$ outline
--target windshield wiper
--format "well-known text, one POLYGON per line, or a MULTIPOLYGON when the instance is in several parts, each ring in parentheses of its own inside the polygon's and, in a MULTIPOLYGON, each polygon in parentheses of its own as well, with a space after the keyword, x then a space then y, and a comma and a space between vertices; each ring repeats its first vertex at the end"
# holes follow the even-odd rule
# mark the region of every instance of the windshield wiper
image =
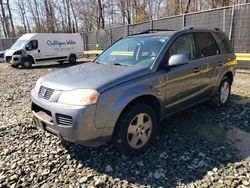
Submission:
POLYGON ((116 62, 112 65, 115 65, 126 66, 130 66, 126 64, 122 64, 117 62, 116 62))

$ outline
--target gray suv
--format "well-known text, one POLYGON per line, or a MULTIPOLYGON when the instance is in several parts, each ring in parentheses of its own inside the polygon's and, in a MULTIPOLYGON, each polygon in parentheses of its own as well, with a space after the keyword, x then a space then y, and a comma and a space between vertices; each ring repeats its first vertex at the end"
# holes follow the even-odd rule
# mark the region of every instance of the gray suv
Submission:
POLYGON ((228 102, 236 67, 236 57, 229 41, 225 34, 218 30, 195 29, 191 28, 178 31, 149 31, 139 34, 125 37, 117 41, 92 62, 78 65, 51 73, 39 79, 31 93, 33 117, 38 127, 55 135, 66 141, 78 143, 89 146, 111 141, 120 152, 130 155, 136 155, 145 151, 150 145, 159 128, 159 121, 174 113, 204 101, 209 101, 218 106, 225 106, 228 102))

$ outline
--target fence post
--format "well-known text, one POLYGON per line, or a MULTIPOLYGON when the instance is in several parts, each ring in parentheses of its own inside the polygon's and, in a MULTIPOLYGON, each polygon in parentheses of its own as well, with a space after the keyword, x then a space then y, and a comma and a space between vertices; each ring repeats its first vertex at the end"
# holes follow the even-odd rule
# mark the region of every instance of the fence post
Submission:
POLYGON ((150 20, 150 29, 153 30, 154 28, 153 24, 153 20, 150 20))
POLYGON ((224 29, 222 29, 225 33, 225 19, 226 13, 226 9, 223 9, 223 24, 222 28, 224 29))
POLYGON ((187 15, 183 14, 182 19, 182 27, 183 29, 186 25, 186 16, 187 15))
POLYGON ((98 35, 98 30, 95 31, 96 37, 96 49, 98 49, 99 45, 98 40, 99 42, 98 35))
POLYGON ((127 36, 129 36, 129 24, 127 24, 127 36))
POLYGON ((113 38, 112 33, 112 28, 109 26, 110 39, 110 43, 111 45, 113 41, 112 36, 113 38))
POLYGON ((233 27, 232 29, 233 25, 234 17, 234 11, 235 7, 233 4, 232 9, 231 16, 230 27, 229 34, 229 38, 230 42, 232 38, 232 31, 233 27))

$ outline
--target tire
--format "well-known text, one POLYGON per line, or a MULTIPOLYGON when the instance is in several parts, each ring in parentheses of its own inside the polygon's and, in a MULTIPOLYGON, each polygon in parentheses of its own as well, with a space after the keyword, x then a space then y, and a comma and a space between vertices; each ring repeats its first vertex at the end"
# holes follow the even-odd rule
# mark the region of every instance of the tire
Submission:
POLYGON ((71 55, 70 55, 68 60, 69 62, 70 63, 75 64, 77 59, 76 57, 77 56, 73 54, 71 55))
POLYGON ((32 57, 28 56, 28 57, 23 59, 22 62, 22 68, 28 69, 32 67, 33 60, 32 57))
POLYGON ((225 77, 224 76, 220 83, 219 87, 217 91, 213 97, 210 101, 210 103, 214 106, 218 107, 222 107, 227 105, 230 98, 231 90, 231 85, 232 83, 230 79, 231 78, 225 77))
POLYGON ((18 65, 14 64, 11 64, 11 67, 16 68, 18 68, 18 65))
POLYGON ((145 104, 137 104, 130 107, 122 113, 120 117, 117 122, 113 136, 113 141, 114 145, 118 151, 127 155, 133 156, 138 155, 145 152, 146 150, 151 144, 157 131, 157 117, 155 111, 149 106, 145 104), (143 121, 145 123, 139 123, 143 121))

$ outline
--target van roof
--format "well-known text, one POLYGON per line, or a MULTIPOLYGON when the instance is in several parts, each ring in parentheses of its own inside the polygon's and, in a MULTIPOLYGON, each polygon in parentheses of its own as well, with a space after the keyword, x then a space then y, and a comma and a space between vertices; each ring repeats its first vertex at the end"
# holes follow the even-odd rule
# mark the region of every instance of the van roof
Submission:
POLYGON ((20 39, 29 39, 33 37, 34 36, 41 35, 39 36, 44 35, 48 35, 46 36, 51 35, 79 35, 79 33, 27 33, 29 34, 25 34, 20 37, 20 39))

